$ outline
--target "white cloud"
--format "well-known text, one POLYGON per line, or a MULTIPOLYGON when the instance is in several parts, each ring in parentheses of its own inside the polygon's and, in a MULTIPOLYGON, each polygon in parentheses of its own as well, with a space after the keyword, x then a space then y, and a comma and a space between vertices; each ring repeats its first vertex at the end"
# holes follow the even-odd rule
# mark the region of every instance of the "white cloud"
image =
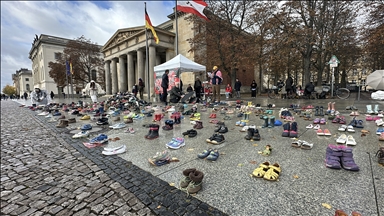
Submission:
MULTIPOLYGON (((144 25, 144 1, 127 1, 105 2, 97 1, 93 2, 87 1, 49 1, 45 2, 39 1, 1 1, 1 89, 7 84, 12 84, 12 73, 21 68, 26 68, 31 69, 32 64, 28 57, 31 46, 35 35, 46 34, 71 39, 79 37, 82 35, 94 42, 103 46, 118 29, 144 25)), ((154 25, 160 24, 168 20, 167 16, 172 12, 173 5, 168 2, 156 1, 147 1, 147 11, 154 25)))

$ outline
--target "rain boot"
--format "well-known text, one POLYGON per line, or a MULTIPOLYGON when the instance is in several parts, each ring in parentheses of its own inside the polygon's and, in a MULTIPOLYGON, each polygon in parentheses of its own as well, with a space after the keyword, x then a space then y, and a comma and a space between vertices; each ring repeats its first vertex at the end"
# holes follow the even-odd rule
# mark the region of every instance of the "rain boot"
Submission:
POLYGON ((270 122, 268 126, 269 128, 273 128, 274 126, 275 120, 275 116, 271 116, 270 118, 270 122))
POLYGON ((190 176, 189 178, 190 173, 194 172, 197 170, 194 168, 189 168, 191 169, 187 169, 183 171, 184 178, 180 181, 180 185, 179 183, 180 188, 187 188, 189 184, 191 181, 190 176))
POLYGON ((250 113, 249 112, 245 112, 243 115, 243 120, 240 121, 244 122, 248 122, 249 120, 249 115, 250 113))
POLYGON ((379 105, 377 104, 375 104, 373 112, 377 115, 379 111, 379 105))
POLYGON ((149 127, 150 128, 148 133, 149 134, 147 134, 143 137, 147 138, 152 132, 152 129, 151 128, 156 127, 154 125, 156 124, 150 124, 149 127))
POLYGON ((374 112, 372 109, 372 105, 366 105, 367 110, 366 113, 369 114, 373 114, 374 112))
POLYGON ((154 139, 159 137, 159 128, 160 126, 156 124, 152 124, 150 128, 150 132, 149 135, 148 135, 144 138, 151 139, 149 140, 154 139))
POLYGON ((190 172, 189 177, 191 180, 191 181, 187 187, 187 189, 188 193, 192 194, 196 193, 202 189, 202 181, 204 176, 203 172, 197 170, 194 172, 190 172))
POLYGON ((264 125, 263 123, 262 128, 264 128, 268 127, 269 123, 268 122, 268 116, 263 116, 264 121, 264 125))
POLYGON ((261 139, 258 129, 254 129, 254 133, 252 139, 252 140, 257 141, 259 141, 261 139))
POLYGON ((253 128, 249 128, 247 131, 247 135, 245 137, 246 140, 250 140, 254 137, 255 129, 253 128))

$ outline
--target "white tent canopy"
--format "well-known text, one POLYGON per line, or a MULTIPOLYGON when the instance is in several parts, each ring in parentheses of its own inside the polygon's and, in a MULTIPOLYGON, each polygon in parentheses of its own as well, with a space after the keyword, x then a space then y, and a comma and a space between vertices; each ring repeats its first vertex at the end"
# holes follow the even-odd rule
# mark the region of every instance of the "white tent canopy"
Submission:
POLYGON ((206 71, 206 67, 190 60, 184 56, 180 54, 170 60, 160 65, 154 67, 154 71, 157 72, 162 72, 168 69, 168 70, 177 69, 175 68, 179 69, 180 72, 197 72, 206 71))

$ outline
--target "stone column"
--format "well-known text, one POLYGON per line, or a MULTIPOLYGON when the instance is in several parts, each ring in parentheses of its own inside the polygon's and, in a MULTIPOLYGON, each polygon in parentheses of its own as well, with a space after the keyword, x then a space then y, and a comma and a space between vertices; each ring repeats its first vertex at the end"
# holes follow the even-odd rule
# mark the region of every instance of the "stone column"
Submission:
POLYGON ((118 85, 117 68, 117 59, 115 58, 114 57, 111 61, 112 65, 111 63, 111 72, 112 88, 112 94, 116 94, 118 91, 118 85))
POLYGON ((119 84, 119 91, 124 92, 126 92, 128 90, 127 85, 127 73, 125 63, 125 56, 120 56, 119 59, 119 67, 120 71, 119 84))
POLYGON ((127 56, 128 72, 128 90, 131 91, 132 91, 133 86, 136 82, 135 83, 135 78, 134 74, 135 74, 134 70, 133 53, 128 53, 127 56))
POLYGON ((156 64, 154 65, 160 65, 161 63, 161 59, 160 55, 156 55, 156 64))
POLYGON ((154 69, 156 61, 156 47, 153 46, 149 46, 149 72, 150 94, 152 101, 155 97, 154 90, 154 69))
POLYGON ((138 74, 138 78, 142 78, 144 82, 146 82, 145 77, 144 62, 145 62, 144 59, 144 54, 142 50, 137 50, 137 58, 138 74))
POLYGON ((112 89, 111 82, 110 65, 111 61, 107 60, 109 61, 105 61, 104 67, 105 69, 105 78, 106 86, 106 90, 105 90, 107 95, 111 95, 112 89))

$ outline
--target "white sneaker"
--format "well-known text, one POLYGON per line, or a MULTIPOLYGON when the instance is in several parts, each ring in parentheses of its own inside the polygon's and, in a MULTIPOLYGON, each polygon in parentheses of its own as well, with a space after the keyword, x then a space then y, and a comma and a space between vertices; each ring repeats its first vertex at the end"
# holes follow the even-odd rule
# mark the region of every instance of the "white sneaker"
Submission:
POLYGON ((49 114, 49 112, 45 111, 43 112, 42 112, 36 115, 42 116, 45 116, 49 114))
POLYGON ((347 136, 344 134, 340 135, 340 137, 335 141, 340 144, 345 144, 347 141, 347 136))
POLYGON ((379 119, 374 122, 378 125, 376 126, 384 126, 384 121, 381 119, 379 119))
POLYGON ((356 142, 354 138, 350 135, 349 134, 346 141, 346 145, 348 145, 355 146, 356 144, 356 142))
POLYGON ((112 152, 120 149, 124 147, 125 147, 125 145, 121 145, 121 146, 113 148, 109 148, 105 147, 104 150, 105 151, 107 151, 112 152))
POLYGON ((82 131, 72 136, 72 138, 79 138, 88 137, 89 135, 89 131, 82 131))
POLYGON ((338 128, 338 132, 339 131, 345 132, 347 130, 347 126, 346 125, 342 125, 338 128))
POLYGON ((320 129, 320 125, 318 124, 314 126, 313 129, 316 130, 320 129))
POLYGON ((347 131, 353 133, 355 132, 355 130, 353 126, 352 125, 348 125, 347 127, 347 131))
POLYGON ((127 146, 123 145, 120 147, 116 148, 111 151, 105 151, 107 150, 102 151, 102 154, 107 155, 114 155, 124 153, 126 151, 126 147, 127 146))
POLYGON ((249 126, 245 126, 239 131, 244 132, 246 132, 249 128, 249 126))
POLYGON ((126 127, 126 124, 124 123, 119 123, 112 128, 114 129, 120 129, 126 127))
POLYGON ((306 126, 307 129, 312 129, 314 126, 312 124, 308 124, 310 125, 306 126))

